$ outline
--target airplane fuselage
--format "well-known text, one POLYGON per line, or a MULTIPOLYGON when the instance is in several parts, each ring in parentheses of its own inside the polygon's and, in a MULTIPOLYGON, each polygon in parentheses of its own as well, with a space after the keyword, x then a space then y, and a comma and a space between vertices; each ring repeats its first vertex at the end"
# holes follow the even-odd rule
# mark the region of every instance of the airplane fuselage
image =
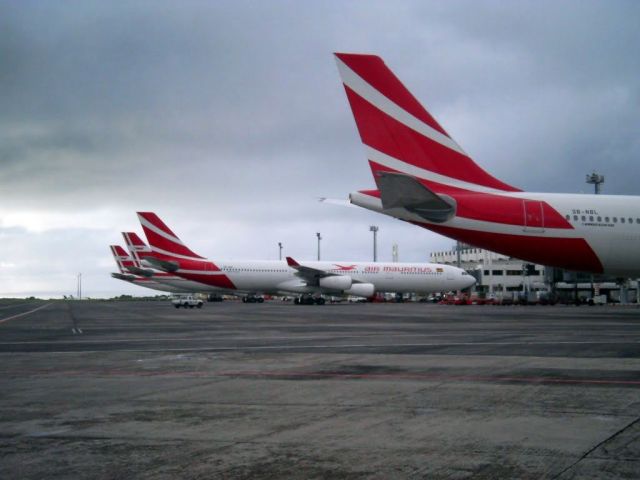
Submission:
MULTIPOLYGON (((422 263, 345 262, 324 262, 304 262, 303 266, 321 270, 331 274, 347 276, 355 283, 373 284, 377 292, 408 292, 425 293, 457 290, 467 288, 474 283, 473 278, 462 270, 452 266, 422 263)), ((201 268, 195 269, 191 266, 183 265, 174 274, 200 283, 220 288, 249 292, 276 293, 310 293, 331 292, 330 288, 311 285, 297 275, 295 270, 288 266, 285 261, 206 261, 211 266, 206 272, 201 268)), ((341 293, 341 289, 335 288, 335 294, 341 293)))
POLYGON ((632 196, 519 192, 454 192, 450 190, 445 193, 456 200, 456 216, 442 223, 431 222, 414 213, 396 209, 392 212, 385 211, 379 198, 374 195, 359 192, 351 195, 352 203, 368 209, 393 216, 461 241, 539 264, 552 265, 572 270, 609 274, 624 277, 640 275, 640 197, 632 196))

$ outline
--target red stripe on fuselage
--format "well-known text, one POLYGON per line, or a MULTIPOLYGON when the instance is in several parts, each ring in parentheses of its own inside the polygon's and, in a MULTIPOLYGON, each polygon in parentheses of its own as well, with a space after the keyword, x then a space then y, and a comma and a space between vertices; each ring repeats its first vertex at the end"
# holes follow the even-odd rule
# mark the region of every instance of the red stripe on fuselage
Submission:
POLYGON ((467 230, 439 225, 427 224, 412 222, 417 225, 443 235, 475 246, 507 255, 520 259, 543 265, 549 265, 575 271, 589 271, 595 273, 601 273, 603 269, 602 263, 593 250, 585 240, 580 238, 556 238, 537 236, 527 236, 467 230))
MULTIPOLYGON (((538 202, 537 200, 509 197, 497 194, 472 191, 435 182, 416 177, 413 177, 433 192, 448 195, 455 199, 457 204, 456 216, 464 218, 495 223, 521 226, 525 226, 524 209, 524 201, 538 202)), ((546 202, 541 201, 545 229, 546 228, 573 229, 573 227, 565 218, 546 202)), ((369 160, 372 172, 386 172, 403 173, 369 160)), ((361 192, 371 194, 371 191, 361 192)), ((373 196, 379 197, 379 194, 373 196)))
POLYGON ((179 266, 178 271, 172 273, 184 279, 191 280, 208 285, 223 288, 232 289, 236 289, 235 285, 225 274, 213 275, 209 275, 204 272, 221 272, 220 268, 213 262, 206 260, 188 260, 174 257, 167 255, 159 254, 156 252, 151 252, 145 255, 153 257, 164 261, 177 262, 179 266), (184 270, 192 271, 196 271, 196 273, 185 273, 184 270), (203 274, 197 273, 199 271, 203 274))
POLYGON ((418 101, 387 66, 381 58, 373 55, 353 54, 348 54, 336 53, 336 56, 364 80, 379 92, 393 102, 411 114, 430 126, 443 134, 449 136, 446 132, 418 101))
POLYGON ((210 286, 232 290, 236 290, 237 289, 231 280, 227 276, 223 274, 219 275, 210 275, 194 273, 184 273, 180 271, 175 273, 180 277, 210 286))
POLYGON ((479 185, 500 190, 515 191, 519 190, 495 178, 482 169, 469 157, 439 143, 406 126, 392 117, 383 112, 346 87, 347 95, 362 142, 369 147, 410 164, 435 173, 479 185))

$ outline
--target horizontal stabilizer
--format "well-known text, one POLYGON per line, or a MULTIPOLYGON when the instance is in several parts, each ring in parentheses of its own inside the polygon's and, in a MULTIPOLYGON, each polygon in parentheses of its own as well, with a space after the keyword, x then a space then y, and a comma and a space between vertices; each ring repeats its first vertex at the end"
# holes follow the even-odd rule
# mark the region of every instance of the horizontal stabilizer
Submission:
POLYGON ((118 273, 111 273, 111 276, 114 278, 126 281, 131 281, 136 279, 135 275, 118 273))
POLYGON ((154 267, 160 270, 170 273, 177 271, 179 268, 178 262, 174 261, 167 261, 158 259, 154 257, 148 256, 144 256, 143 259, 154 267))
POLYGON ((455 216, 456 210, 456 203, 454 199, 444 194, 436 194, 421 183, 413 176, 398 173, 384 172, 378 172, 376 180, 381 197, 384 213, 393 215, 394 211, 403 210, 416 214, 429 221, 437 223, 445 222, 455 216))
POLYGON ((336 205, 342 206, 355 207, 349 200, 345 199, 341 199, 322 197, 318 199, 320 203, 336 205))
POLYGON ((127 270, 133 274, 149 278, 153 276, 154 272, 150 269, 145 269, 133 266, 129 266, 131 267, 126 267, 127 270))

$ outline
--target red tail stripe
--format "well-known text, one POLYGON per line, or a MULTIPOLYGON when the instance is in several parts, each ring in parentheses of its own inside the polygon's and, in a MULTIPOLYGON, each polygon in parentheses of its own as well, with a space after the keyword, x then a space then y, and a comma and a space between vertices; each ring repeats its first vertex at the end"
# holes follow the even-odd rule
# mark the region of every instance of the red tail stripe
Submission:
POLYGON ((139 212, 137 213, 146 220, 157 228, 174 237, 178 238, 171 230, 155 213, 151 212, 139 212))
POLYGON ((126 252, 122 247, 118 245, 115 245, 111 247, 113 248, 118 256, 127 257, 129 256, 126 252))
POLYGON ((380 110, 348 88, 346 88, 348 98, 363 143, 374 149, 407 163, 432 172, 479 185, 500 190, 515 191, 519 190, 497 179, 486 172, 467 156, 461 154, 413 130, 380 110))
POLYGON ((145 242, 134 232, 127 232, 127 236, 128 235, 132 245, 137 246, 141 246, 145 247, 147 246, 145 242))
POLYGON ((143 226, 146 236, 151 246, 178 255, 197 258, 202 258, 183 245, 171 241, 159 235, 155 232, 143 226))
POLYGON ((447 133, 437 122, 424 108, 387 66, 381 58, 373 55, 352 54, 336 53, 336 56, 368 83, 386 97, 414 116, 445 135, 449 136, 447 133))

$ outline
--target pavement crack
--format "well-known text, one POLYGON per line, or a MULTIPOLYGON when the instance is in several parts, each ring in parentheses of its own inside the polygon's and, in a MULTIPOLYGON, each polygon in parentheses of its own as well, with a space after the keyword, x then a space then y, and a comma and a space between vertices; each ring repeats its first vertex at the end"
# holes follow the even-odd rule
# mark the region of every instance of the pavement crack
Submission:
POLYGON ((552 476, 551 480, 555 480, 561 477, 565 473, 573 468, 586 458, 592 453, 605 444, 626 431, 632 427, 636 424, 640 422, 640 416, 622 428, 600 442, 583 454, 580 458, 553 477, 552 476))

